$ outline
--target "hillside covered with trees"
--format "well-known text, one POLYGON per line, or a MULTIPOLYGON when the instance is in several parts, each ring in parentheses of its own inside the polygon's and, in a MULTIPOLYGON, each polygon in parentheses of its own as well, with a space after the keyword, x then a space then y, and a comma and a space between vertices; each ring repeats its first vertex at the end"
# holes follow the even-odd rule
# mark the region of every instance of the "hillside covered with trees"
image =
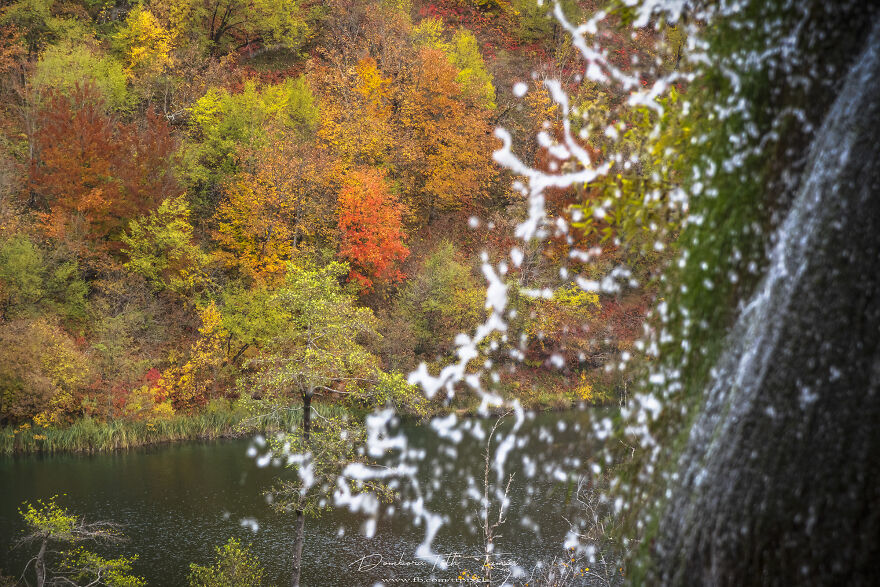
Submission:
MULTIPOLYGON (((571 120, 586 130, 614 123, 626 137, 631 160, 597 184, 546 190, 548 212, 572 220, 573 232, 552 234, 519 252, 521 262, 509 268, 511 317, 508 340, 484 341, 498 367, 497 387, 532 406, 570 405, 573 401, 615 402, 629 383, 614 365, 631 351, 652 296, 651 282, 665 252, 651 239, 622 248, 616 231, 640 232, 622 205, 623 223, 587 213, 614 191, 632 192, 649 177, 654 157, 642 147, 649 119, 614 120, 624 96, 583 79, 584 65, 558 22, 531 0, 366 1, 361 0, 254 2, 235 0, 17 0, 0 9, 0 74, 3 84, 0 154, 0 413, 6 450, 39 449, 46 432, 86 421, 92 426, 131 422, 148 432, 181 417, 209 414, 227 424, 260 410, 260 402, 298 396, 290 377, 277 377, 285 358, 308 352, 301 317, 310 313, 316 328, 342 319, 357 321, 357 335, 322 347, 334 360, 315 365, 324 399, 362 408, 390 401, 417 413, 439 409, 442 397, 427 407, 404 375, 424 361, 432 372, 448 363, 456 334, 473 330, 487 315, 481 257, 502 258, 514 244, 511 228, 529 213, 515 175, 492 162, 496 126, 511 129, 528 164, 553 170, 551 143, 571 120), (575 286, 578 279, 600 282, 625 260, 633 270, 636 290, 589 292, 575 286), (561 111, 542 81, 560 78, 582 116, 561 111), (596 251, 589 264, 576 263, 571 251, 596 251), (302 299, 303 286, 317 288, 309 300, 302 299)), ((640 34, 608 33, 602 41, 612 63, 623 70, 655 60, 667 72, 679 66, 683 40, 645 28, 640 34)), ((571 20, 584 20, 598 8, 590 1, 563 4, 571 20)), ((611 142, 592 139, 583 145, 600 162, 611 142)), ((453 407, 474 405, 465 395, 453 407)))

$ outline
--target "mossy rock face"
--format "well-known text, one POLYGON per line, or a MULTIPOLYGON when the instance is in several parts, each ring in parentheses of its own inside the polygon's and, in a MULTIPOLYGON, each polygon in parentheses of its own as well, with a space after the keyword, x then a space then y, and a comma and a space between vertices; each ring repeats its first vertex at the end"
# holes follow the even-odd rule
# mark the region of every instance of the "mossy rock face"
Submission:
POLYGON ((671 269, 664 297, 669 303, 669 325, 675 340, 663 350, 669 363, 684 363, 694 389, 698 391, 721 346, 713 343, 720 340, 736 319, 738 304, 747 299, 764 272, 774 230, 779 226, 800 186, 808 148, 836 96, 847 70, 861 49, 873 18, 860 2, 827 3, 816 0, 795 3, 748 1, 734 16, 719 17, 705 28, 712 65, 703 70, 687 95, 693 106, 681 124, 696 129, 690 146, 681 154, 688 192, 692 193, 690 217, 701 221, 687 223, 676 246, 687 255, 683 267, 671 269), (692 339, 691 351, 681 350, 681 339, 692 339))
POLYGON ((717 195, 700 201, 703 224, 688 231, 683 242, 692 255, 674 284, 687 286, 669 305, 690 312, 692 327, 680 326, 681 314, 670 321, 676 345, 687 339, 693 351, 674 355, 686 364, 677 401, 692 408, 678 423, 662 422, 670 446, 684 447, 664 469, 677 469, 664 510, 643 517, 653 529, 633 570, 637 580, 659 584, 763 585, 875 583, 880 574, 872 563, 880 554, 880 467, 875 464, 880 441, 875 429, 880 417, 880 299, 880 215, 876 211, 880 182, 880 105, 880 24, 871 32, 878 15, 856 2, 828 5, 816 1, 800 5, 752 3, 731 21, 720 24, 712 36, 723 60, 782 47, 781 35, 791 35, 790 46, 770 63, 744 66, 738 91, 728 87, 701 105, 703 109, 724 104, 737 93, 749 106, 719 126, 726 133, 756 125, 754 158, 724 169, 737 150, 709 135, 705 150, 721 171, 710 183, 717 195), (787 123, 783 112, 801 111, 807 124, 787 123), (777 138, 761 142, 773 128, 777 138), (706 278, 714 287, 699 287, 706 278))

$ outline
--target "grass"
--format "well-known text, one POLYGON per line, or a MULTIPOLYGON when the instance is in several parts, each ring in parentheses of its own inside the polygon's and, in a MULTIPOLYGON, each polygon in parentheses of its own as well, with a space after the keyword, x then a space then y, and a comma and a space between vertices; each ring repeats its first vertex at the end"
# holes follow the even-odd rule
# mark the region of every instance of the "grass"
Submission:
MULTIPOLYGON (((301 419, 301 411, 294 405, 255 416, 253 410, 236 409, 228 404, 220 407, 211 405, 205 412, 190 415, 178 414, 165 419, 151 421, 125 420, 100 421, 86 416, 63 428, 35 429, 31 427, 5 427, 0 430, 0 454, 76 452, 101 452, 169 442, 212 439, 288 430, 298 425, 301 419)), ((321 415, 343 415, 349 413, 344 407, 335 404, 319 405, 315 408, 321 415)))
MULTIPOLYGON (((280 407, 260 404, 256 399, 249 404, 234 403, 224 400, 214 400, 202 412, 194 414, 175 414, 167 418, 147 420, 120 419, 105 421, 85 416, 64 427, 40 428, 27 425, 17 427, 7 426, 0 429, 0 455, 73 452, 84 453, 103 452, 171 442, 229 438, 294 429, 301 423, 301 409, 298 403, 280 407)), ((604 389, 598 378, 594 378, 597 394, 589 399, 577 396, 575 390, 567 388, 558 377, 543 378, 537 377, 521 386, 515 386, 504 390, 507 397, 518 397, 526 409, 549 410, 561 410, 570 409, 585 400, 594 405, 602 405, 609 402, 614 393, 604 389)), ((352 417, 361 418, 370 410, 331 402, 313 404, 313 409, 323 416, 352 417)), ((473 394, 456 395, 456 401, 450 406, 432 405, 431 415, 445 413, 450 409, 467 413, 477 413, 480 402, 473 394)))

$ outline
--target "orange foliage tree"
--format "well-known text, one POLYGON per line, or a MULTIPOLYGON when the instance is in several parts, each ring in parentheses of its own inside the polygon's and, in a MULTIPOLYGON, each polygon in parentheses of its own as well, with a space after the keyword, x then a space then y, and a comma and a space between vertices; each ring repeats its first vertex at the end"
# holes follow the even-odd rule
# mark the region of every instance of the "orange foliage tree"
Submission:
POLYGON ((258 284, 272 284, 281 280, 286 272, 286 264, 313 241, 331 233, 334 202, 328 184, 330 174, 323 151, 313 145, 298 142, 284 133, 272 134, 268 144, 242 157, 255 162, 254 167, 239 174, 226 188, 226 196, 215 215, 217 226, 212 238, 220 245, 214 255, 225 265, 258 284))
POLYGON ((51 236, 60 237, 72 230, 75 223, 84 232, 104 232, 100 226, 108 221, 110 204, 119 197, 120 187, 112 172, 115 148, 113 121, 107 116, 100 98, 90 85, 77 87, 70 97, 55 92, 41 113, 41 124, 36 139, 40 159, 31 161, 31 197, 37 196, 46 211, 45 222, 47 231, 51 236))
POLYGON ((350 279, 357 282, 364 293, 371 291, 378 285, 387 285, 401 280, 405 277, 398 265, 408 257, 410 251, 405 244, 405 234, 402 224, 403 207, 389 190, 383 171, 374 168, 353 172, 348 178, 338 197, 338 223, 342 233, 340 256, 351 263, 350 279))
POLYGON ((430 220, 436 211, 457 209, 485 193, 497 173, 488 155, 493 149, 488 110, 469 103, 457 81, 458 71, 439 49, 422 48, 414 68, 411 83, 401 88, 400 109, 396 131, 401 138, 397 166, 401 171, 407 188, 417 194, 417 203, 420 210, 430 220))
MULTIPOLYGON (((347 9, 358 34, 350 39, 353 46, 370 48, 357 56, 343 46, 328 46, 318 52, 325 58, 316 63, 312 71, 317 87, 326 89, 321 98, 321 123, 319 135, 336 158, 336 171, 340 176, 365 166, 385 168, 400 187, 407 206, 418 220, 429 223, 439 213, 454 211, 488 196, 497 174, 489 156, 494 147, 491 120, 493 112, 491 102, 472 93, 473 71, 460 71, 443 49, 428 46, 420 47, 413 44, 410 27, 401 23, 386 29, 376 26, 374 11, 354 0, 347 9)), ((346 26, 339 26, 339 35, 353 35, 347 19, 346 26)), ((480 57, 475 48, 468 46, 471 61, 480 57)))

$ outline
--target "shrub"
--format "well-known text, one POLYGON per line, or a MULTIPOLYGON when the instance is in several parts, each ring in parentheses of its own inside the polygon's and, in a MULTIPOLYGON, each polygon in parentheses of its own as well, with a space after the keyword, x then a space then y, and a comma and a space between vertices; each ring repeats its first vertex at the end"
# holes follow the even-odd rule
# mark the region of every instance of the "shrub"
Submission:
POLYGON ((225 545, 216 547, 216 561, 213 566, 190 565, 189 583, 190 587, 259 587, 263 578, 264 570, 255 556, 235 538, 230 538, 225 545))

